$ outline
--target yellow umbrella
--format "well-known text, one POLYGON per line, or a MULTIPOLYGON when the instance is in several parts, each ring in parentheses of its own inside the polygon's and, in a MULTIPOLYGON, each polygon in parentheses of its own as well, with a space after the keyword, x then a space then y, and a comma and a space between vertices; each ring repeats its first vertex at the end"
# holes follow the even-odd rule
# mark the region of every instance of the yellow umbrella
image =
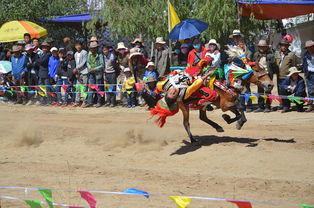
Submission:
POLYGON ((31 36, 31 38, 39 38, 44 36, 47 35, 47 30, 44 28, 32 22, 28 21, 10 21, 8 22, 3 24, 0 29, 0 42, 11 42, 15 41, 22 40, 25 38, 23 37, 25 33, 29 33, 31 36))

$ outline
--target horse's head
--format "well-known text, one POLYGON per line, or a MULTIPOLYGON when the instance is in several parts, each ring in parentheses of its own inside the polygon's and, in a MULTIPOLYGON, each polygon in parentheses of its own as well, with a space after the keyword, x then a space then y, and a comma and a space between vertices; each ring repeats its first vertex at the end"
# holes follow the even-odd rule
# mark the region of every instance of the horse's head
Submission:
POLYGON ((249 82, 255 84, 260 87, 264 89, 266 91, 264 92, 269 92, 273 89, 274 85, 274 84, 267 71, 267 70, 260 66, 259 64, 251 63, 251 67, 253 71, 253 74, 248 79, 249 82))

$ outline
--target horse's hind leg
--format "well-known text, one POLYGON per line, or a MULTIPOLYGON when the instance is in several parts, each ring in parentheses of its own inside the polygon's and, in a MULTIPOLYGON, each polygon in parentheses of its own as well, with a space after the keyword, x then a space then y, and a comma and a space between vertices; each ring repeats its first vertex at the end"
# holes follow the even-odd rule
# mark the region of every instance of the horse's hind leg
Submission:
POLYGON ((208 124, 214 128, 215 128, 217 132, 224 132, 224 130, 220 125, 213 121, 208 118, 206 114, 206 110, 202 109, 200 109, 199 112, 199 116, 200 120, 201 120, 208 124))
POLYGON ((228 109, 235 114, 235 117, 233 118, 232 119, 229 115, 225 114, 222 115, 223 119, 229 124, 233 123, 233 122, 237 121, 241 118, 241 114, 240 113, 236 108, 237 107, 233 107, 233 108, 228 109))

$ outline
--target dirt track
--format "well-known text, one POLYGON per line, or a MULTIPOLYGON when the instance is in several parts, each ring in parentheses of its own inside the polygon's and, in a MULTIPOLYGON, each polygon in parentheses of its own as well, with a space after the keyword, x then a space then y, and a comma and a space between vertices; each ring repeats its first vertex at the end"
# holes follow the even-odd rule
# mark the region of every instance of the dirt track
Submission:
MULTIPOLYGON (((0 186, 18 186, 88 190, 122 191, 127 188, 135 188, 157 194, 202 196, 248 200, 314 204, 314 113, 292 113, 282 114, 278 112, 266 114, 247 113, 248 121, 241 131, 236 130, 234 125, 226 125, 222 119, 220 110, 207 114, 224 127, 225 133, 217 133, 205 124, 198 120, 198 114, 194 111, 191 116, 191 131, 203 141, 203 147, 192 147, 181 141, 188 139, 182 125, 181 115, 170 118, 164 128, 158 129, 149 118, 148 113, 142 109, 105 108, 97 109, 79 109, 10 105, 0 104, 0 139, 1 143, 0 156, 0 186)), ((140 196, 127 196, 94 194, 99 208, 110 207, 177 207, 168 197, 153 197, 148 200, 140 196)), ((87 205, 77 193, 59 192, 53 192, 55 202, 79 205, 87 205)), ((190 207, 195 208, 199 207, 224 208, 237 206, 224 202, 193 200, 190 207)), ((1 208, 16 208, 27 207, 23 202, 8 200, 1 200, 1 208)), ((25 198, 24 191, 0 190, 0 195, 13 196, 25 198)), ((27 198, 43 200, 36 191, 29 191, 27 198)), ((284 207, 253 204, 254 208, 284 207)))

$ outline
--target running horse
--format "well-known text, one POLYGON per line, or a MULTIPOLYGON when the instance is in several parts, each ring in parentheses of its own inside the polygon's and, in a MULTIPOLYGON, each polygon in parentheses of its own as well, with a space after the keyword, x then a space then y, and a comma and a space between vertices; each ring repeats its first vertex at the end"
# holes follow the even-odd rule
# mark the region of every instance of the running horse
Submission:
POLYGON ((200 89, 196 94, 196 99, 191 101, 186 102, 178 101, 178 105, 183 114, 183 124, 188 135, 192 143, 199 143, 193 136, 190 130, 189 115, 189 107, 191 103, 199 103, 197 98, 205 92, 206 94, 206 87, 210 87, 214 89, 219 95, 217 99, 207 103, 206 102, 198 106, 199 110, 199 118, 206 123, 215 128, 217 132, 224 132, 223 128, 218 124, 208 118, 206 113, 208 105, 212 104, 221 109, 223 112, 230 111, 235 114, 235 118, 231 118, 228 114, 223 114, 222 118, 229 124, 233 123, 237 121, 236 127, 239 131, 247 120, 245 115, 244 110, 239 107, 239 103, 238 101, 239 95, 243 90, 247 83, 252 83, 263 88, 267 92, 273 88, 274 84, 270 77, 265 69, 256 64, 252 62, 248 62, 242 51, 237 47, 229 47, 229 50, 226 51, 230 58, 230 65, 225 66, 226 80, 226 84, 224 84, 220 81, 217 80, 210 84, 213 86, 206 86, 200 89), (234 60, 241 60, 245 67, 245 69, 232 64, 234 60), (238 74, 238 76, 234 77, 233 76, 233 80, 229 80, 231 74, 238 74))

